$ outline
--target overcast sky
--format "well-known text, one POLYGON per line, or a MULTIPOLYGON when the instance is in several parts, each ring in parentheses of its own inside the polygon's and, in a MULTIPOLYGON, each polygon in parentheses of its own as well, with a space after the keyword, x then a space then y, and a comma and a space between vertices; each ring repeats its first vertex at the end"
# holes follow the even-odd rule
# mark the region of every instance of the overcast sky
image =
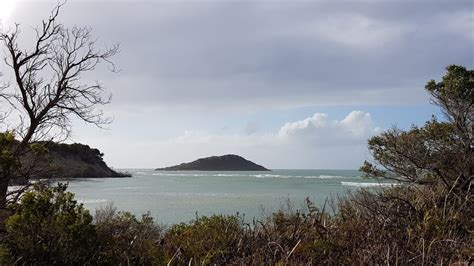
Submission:
MULTIPOLYGON (((66 25, 91 26, 100 44, 121 43, 121 52, 114 60, 121 70, 120 74, 98 69, 91 78, 99 80, 113 95, 113 102, 104 108, 115 120, 106 131, 79 122, 74 125, 74 135, 70 141, 85 143, 104 151, 107 164, 117 168, 154 168, 193 160, 199 157, 235 153, 271 168, 357 169, 365 159, 370 158, 366 145, 366 139, 394 125, 407 129, 412 124, 422 125, 438 109, 429 105, 429 98, 423 89, 428 80, 440 78, 448 64, 460 64, 472 69, 474 65, 474 1, 402 1, 134 1, 69 0, 62 10, 59 19, 66 25)), ((31 33, 31 28, 48 16, 56 1, 16 1, 13 11, 4 23, 4 29, 14 22, 20 23, 25 36, 31 33)), ((25 37, 25 47, 29 39, 25 37)))

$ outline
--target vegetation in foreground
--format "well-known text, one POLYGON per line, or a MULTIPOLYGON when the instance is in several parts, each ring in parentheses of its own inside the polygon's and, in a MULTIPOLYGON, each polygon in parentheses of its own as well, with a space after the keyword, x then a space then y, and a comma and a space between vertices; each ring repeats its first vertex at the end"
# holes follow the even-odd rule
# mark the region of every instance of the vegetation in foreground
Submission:
POLYGON ((474 255, 472 233, 472 199, 452 199, 447 201, 442 187, 399 187, 376 191, 360 191, 329 204, 327 210, 339 209, 331 213, 318 209, 308 200, 306 210, 298 211, 289 210, 276 212, 265 220, 246 223, 239 215, 199 217, 188 223, 177 224, 167 228, 158 227, 147 214, 139 218, 125 212, 116 212, 112 206, 97 211, 95 218, 74 200, 73 194, 66 191, 66 186, 48 187, 37 185, 33 190, 26 193, 19 203, 10 206, 11 215, 6 224, 6 233, 2 238, 1 257, 2 264, 35 265, 162 265, 169 263, 173 265, 194 264, 359 264, 438 264, 469 263, 474 255))

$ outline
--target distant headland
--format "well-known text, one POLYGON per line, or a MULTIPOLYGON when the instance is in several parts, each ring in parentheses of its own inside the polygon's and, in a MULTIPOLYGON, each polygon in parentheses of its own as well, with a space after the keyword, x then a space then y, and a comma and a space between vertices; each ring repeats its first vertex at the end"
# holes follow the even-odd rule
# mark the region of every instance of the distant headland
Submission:
MULTIPOLYGON (((63 144, 52 142, 40 142, 48 150, 45 155, 35 159, 30 154, 22 157, 21 162, 23 167, 22 172, 27 172, 30 168, 36 171, 28 173, 30 178, 35 179, 66 178, 91 178, 114 177, 130 177, 131 175, 127 173, 121 173, 110 168, 103 160, 103 154, 99 150, 86 145, 77 143, 71 144, 63 144)), ((10 182, 12 185, 17 184, 22 184, 27 181, 23 178, 16 178, 10 182)))
POLYGON ((262 166, 248 160, 238 155, 228 154, 229 155, 207 157, 205 158, 201 158, 192 162, 187 163, 183 163, 178 165, 162 168, 158 168, 154 170, 169 171, 233 171, 270 171, 270 170, 262 166))
POLYGON ((116 171, 110 168, 103 159, 103 154, 98 149, 89 147, 91 146, 78 143, 70 144, 62 144, 50 142, 45 145, 49 151, 48 155, 51 161, 50 168, 47 177, 75 178, 76 177, 90 178, 111 177, 131 177, 131 174, 116 171))

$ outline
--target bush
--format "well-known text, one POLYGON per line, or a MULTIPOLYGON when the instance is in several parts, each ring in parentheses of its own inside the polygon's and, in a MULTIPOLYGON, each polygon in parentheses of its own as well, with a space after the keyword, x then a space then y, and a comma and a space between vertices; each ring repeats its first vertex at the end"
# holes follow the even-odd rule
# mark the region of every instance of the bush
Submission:
POLYGON ((10 252, 12 260, 19 264, 84 264, 94 260, 94 254, 97 243, 97 237, 95 229, 92 223, 93 218, 83 206, 75 201, 72 193, 66 191, 67 185, 58 184, 58 186, 51 188, 41 185, 35 185, 34 189, 25 193, 18 204, 11 205, 10 208, 14 214, 7 219, 6 224, 7 235, 5 241, 5 245, 10 252))
POLYGON ((161 229, 154 225, 153 220, 148 214, 143 215, 139 220, 133 215, 127 212, 118 212, 110 205, 97 211, 95 216, 97 233, 100 243, 98 258, 96 263, 108 265, 117 265, 123 263, 130 265, 154 265, 161 264, 164 260, 159 244, 161 233, 161 229))
POLYGON ((172 226, 166 233, 163 240, 163 247, 170 260, 178 260, 180 264, 192 262, 195 264, 221 264, 225 262, 229 262, 231 258, 237 256, 241 253, 243 246, 240 241, 243 231, 241 224, 241 219, 236 215, 231 216, 221 215, 215 215, 208 217, 205 216, 199 217, 187 224, 183 223, 172 226))
POLYGON ((340 201, 338 214, 334 218, 335 226, 333 232, 334 242, 338 243, 339 249, 345 251, 339 255, 346 260, 340 263, 348 263, 353 260, 363 264, 373 263, 378 264, 450 264, 458 262, 468 262, 471 258, 473 242, 472 235, 473 226, 472 221, 472 197, 450 201, 445 201, 444 187, 405 186, 377 191, 370 191, 362 190, 340 201))
POLYGON ((314 253, 315 246, 320 245, 324 253, 327 244, 328 234, 328 229, 330 226, 330 216, 324 212, 315 207, 312 202, 306 199, 306 209, 300 210, 294 210, 289 202, 285 208, 282 208, 262 221, 254 221, 250 238, 249 245, 251 246, 250 257, 244 259, 245 263, 250 263, 254 261, 266 264, 278 264, 292 262, 298 264, 302 263, 307 264, 311 264, 318 261, 317 259, 318 255, 314 253))
POLYGON ((0 247, 0 261, 1 265, 12 263, 21 264, 49 265, 53 264, 66 265, 81 265, 85 264, 102 265, 154 265, 161 264, 163 257, 159 247, 160 235, 160 229, 154 225, 153 220, 148 214, 143 216, 139 219, 127 212, 116 212, 112 206, 97 211, 94 225, 93 218, 83 206, 75 201, 72 193, 66 191, 67 185, 59 184, 55 188, 37 184, 34 188, 23 195, 19 203, 8 206, 12 214, 6 221, 6 234, 0 247))

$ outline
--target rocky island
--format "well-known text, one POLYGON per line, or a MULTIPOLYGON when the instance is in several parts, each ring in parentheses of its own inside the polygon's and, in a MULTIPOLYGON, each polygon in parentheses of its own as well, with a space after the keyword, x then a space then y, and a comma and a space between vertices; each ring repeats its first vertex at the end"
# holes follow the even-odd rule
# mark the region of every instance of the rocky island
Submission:
POLYGON ((229 155, 207 157, 205 158, 201 158, 192 162, 187 163, 183 163, 178 165, 162 168, 158 168, 154 170, 169 171, 233 171, 270 171, 270 170, 262 166, 248 160, 238 155, 228 154, 229 155))

